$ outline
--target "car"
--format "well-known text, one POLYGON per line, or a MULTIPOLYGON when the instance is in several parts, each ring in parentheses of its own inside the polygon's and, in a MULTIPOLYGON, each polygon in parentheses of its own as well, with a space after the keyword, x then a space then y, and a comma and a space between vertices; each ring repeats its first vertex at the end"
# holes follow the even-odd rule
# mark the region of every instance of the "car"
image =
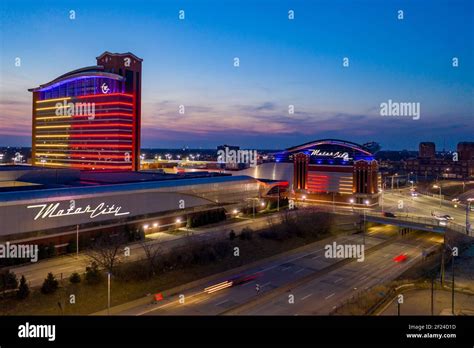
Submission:
POLYGON ((384 212, 383 215, 385 217, 395 218, 396 216, 396 215, 390 212, 384 212))
POLYGON ((393 258, 394 261, 398 263, 403 262, 407 260, 407 255, 405 254, 401 254, 396 256, 393 258))
POLYGON ((412 191, 411 194, 412 197, 418 197, 418 192, 414 191, 412 191))
POLYGON ((446 214, 446 215, 441 216, 443 217, 447 220, 450 220, 451 221, 455 219, 449 215, 446 214))

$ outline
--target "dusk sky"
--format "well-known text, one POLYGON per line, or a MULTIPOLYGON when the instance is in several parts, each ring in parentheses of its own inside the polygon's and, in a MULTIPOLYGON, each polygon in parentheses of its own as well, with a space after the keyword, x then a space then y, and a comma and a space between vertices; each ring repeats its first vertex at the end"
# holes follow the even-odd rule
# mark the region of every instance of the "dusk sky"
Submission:
POLYGON ((474 141, 474 0, 446 0, 384 0, 273 1, 269 0, 110 1, 16 1, 2 0, 0 5, 0 146, 31 146, 31 94, 27 89, 43 84, 70 70, 97 64, 95 58, 104 52, 131 52, 143 59, 142 112, 142 147, 194 147, 211 148, 224 143, 250 148, 280 149, 322 138, 336 138, 362 143, 376 140, 385 149, 416 149, 420 141, 436 141, 438 148, 454 148, 458 141, 474 141), (389 100, 420 103, 420 120, 409 117, 384 117, 380 115, 380 104, 389 100), (294 20, 287 19, 290 8, 296 12, 294 20), (397 10, 404 10, 404 20, 397 19, 397 10), (459 67, 452 67, 453 56, 459 58, 459 67), (179 104, 185 105, 185 115, 178 114, 179 104), (76 11, 76 20, 69 19, 69 10, 76 11), (179 10, 185 10, 185 20, 178 19, 179 10), (349 57, 349 67, 343 67, 343 57, 349 57), (294 105, 295 114, 288 114, 288 105, 294 105), (240 67, 234 67, 234 57, 240 58, 240 67), (17 57, 21 58, 21 67, 14 66, 17 57))

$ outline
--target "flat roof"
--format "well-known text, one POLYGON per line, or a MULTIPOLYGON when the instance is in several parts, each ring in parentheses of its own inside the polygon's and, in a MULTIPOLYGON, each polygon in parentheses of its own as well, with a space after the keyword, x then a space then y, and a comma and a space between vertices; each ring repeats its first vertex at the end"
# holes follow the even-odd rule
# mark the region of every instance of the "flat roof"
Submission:
POLYGON ((118 193, 124 191, 130 191, 128 192, 154 189, 179 187, 204 184, 209 184, 228 183, 240 181, 252 181, 257 182, 257 180, 249 176, 208 176, 210 177, 191 178, 187 178, 172 180, 151 181, 141 182, 125 183, 106 185, 97 185, 73 187, 49 188, 41 188, 36 190, 20 191, 0 192, 0 203, 10 202, 24 200, 46 199, 53 197, 67 197, 85 195, 97 195, 111 193, 118 193))

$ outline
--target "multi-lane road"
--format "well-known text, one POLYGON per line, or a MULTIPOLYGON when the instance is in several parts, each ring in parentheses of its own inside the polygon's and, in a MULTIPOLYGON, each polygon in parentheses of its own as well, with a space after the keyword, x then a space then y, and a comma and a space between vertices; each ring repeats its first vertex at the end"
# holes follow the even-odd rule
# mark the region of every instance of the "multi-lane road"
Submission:
POLYGON ((362 291, 395 278, 422 257, 422 251, 438 246, 442 241, 442 237, 438 234, 422 232, 409 234, 400 238, 393 227, 373 227, 365 238, 365 259, 359 263, 356 259, 336 259, 327 257, 325 246, 334 242, 338 244, 361 245, 364 241, 360 234, 331 238, 314 243, 311 249, 283 257, 242 271, 238 274, 256 278, 238 285, 225 287, 213 292, 208 289, 219 289, 218 284, 224 284, 235 275, 204 282, 188 290, 165 299, 157 304, 146 303, 115 313, 123 315, 245 315, 249 314, 266 315, 287 315, 328 314, 341 302, 362 291), (393 258, 404 253, 408 259, 404 262, 397 263, 393 258))

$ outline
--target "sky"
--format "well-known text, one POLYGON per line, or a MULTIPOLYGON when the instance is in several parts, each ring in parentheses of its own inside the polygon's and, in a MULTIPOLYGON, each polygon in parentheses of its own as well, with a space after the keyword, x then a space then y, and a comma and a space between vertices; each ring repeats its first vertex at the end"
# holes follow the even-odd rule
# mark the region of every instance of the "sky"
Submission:
POLYGON ((361 143, 376 141, 385 149, 416 149, 420 141, 435 141, 438 147, 454 148, 459 141, 474 141, 474 1, 470 0, 304 0, 207 0, 45 1, 1 0, 0 5, 0 146, 31 146, 31 94, 27 89, 43 84, 68 71, 96 64, 95 58, 104 52, 131 52, 143 59, 142 98, 142 147, 170 147, 211 148, 221 144, 239 145, 244 148, 280 149, 323 138, 335 138, 361 143), (419 103, 421 117, 381 116, 381 104, 389 102, 419 103), (185 114, 179 114, 179 105, 185 105, 185 114), (294 19, 288 19, 289 10, 294 10, 294 19), (185 20, 179 18, 179 10, 184 10, 185 20), (453 57, 458 58, 458 66, 453 68, 453 57), (241 65, 234 67, 234 58, 238 58, 241 65), (349 66, 343 66, 344 57, 349 59, 349 66), (21 66, 15 66, 16 58, 21 58, 21 66), (70 10, 75 11, 75 19, 70 19, 70 10), (289 105, 294 105, 294 113, 289 113, 289 105), (403 10, 403 19, 399 20, 399 10, 403 10))

